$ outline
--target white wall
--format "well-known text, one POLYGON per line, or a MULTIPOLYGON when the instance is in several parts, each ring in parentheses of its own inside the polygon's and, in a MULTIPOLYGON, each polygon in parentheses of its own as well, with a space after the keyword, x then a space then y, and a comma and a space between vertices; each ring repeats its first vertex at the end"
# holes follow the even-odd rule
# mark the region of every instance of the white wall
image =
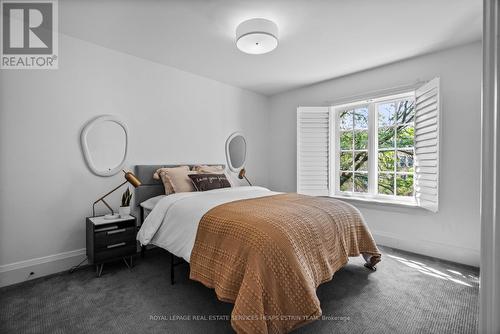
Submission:
MULTIPOLYGON (((257 184, 266 185, 268 176, 266 154, 268 127, 268 98, 254 93, 65 36, 60 34, 60 69, 51 71, 37 70, 2 70, 0 77, 0 286, 24 279, 31 270, 35 271, 35 277, 68 268, 84 258, 85 249, 85 217, 91 215, 91 202, 124 179, 121 174, 106 178, 94 176, 86 167, 79 144, 80 131, 85 122, 99 114, 118 114, 125 120, 129 127, 130 145, 127 165, 171 163, 225 163, 224 141, 232 131, 242 130, 248 137, 248 177, 257 184)), ((110 202, 118 207, 119 192, 110 202)))
POLYGON ((474 43, 468 45, 396 63, 276 95, 271 98, 269 163, 270 167, 269 184, 271 188, 283 191, 296 191, 296 109, 298 105, 307 106, 325 105, 330 101, 388 88, 412 84, 419 80, 427 80, 437 76, 441 77, 442 111, 440 198, 439 212, 435 214, 419 209, 409 209, 400 207, 353 203, 360 208, 379 243, 415 252, 472 265, 479 266, 480 224, 479 210, 480 160, 481 58, 481 43, 474 43))

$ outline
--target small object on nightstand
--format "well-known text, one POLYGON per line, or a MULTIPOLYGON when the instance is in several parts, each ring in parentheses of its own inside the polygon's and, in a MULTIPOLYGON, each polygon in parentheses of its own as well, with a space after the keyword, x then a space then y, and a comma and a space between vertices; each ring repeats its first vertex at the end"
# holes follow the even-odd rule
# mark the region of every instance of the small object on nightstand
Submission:
POLYGON ((127 190, 122 194, 121 205, 119 209, 119 214, 120 218, 125 218, 130 216, 131 209, 130 207, 130 203, 133 196, 133 194, 131 193, 129 188, 127 186, 127 190))
POLYGON ((129 269, 132 267, 133 256, 137 251, 136 232, 137 234, 136 218, 132 216, 110 220, 105 218, 105 216, 97 217, 86 217, 86 235, 87 255, 89 264, 96 264, 96 276, 100 277, 103 269, 104 263, 122 258, 129 269))

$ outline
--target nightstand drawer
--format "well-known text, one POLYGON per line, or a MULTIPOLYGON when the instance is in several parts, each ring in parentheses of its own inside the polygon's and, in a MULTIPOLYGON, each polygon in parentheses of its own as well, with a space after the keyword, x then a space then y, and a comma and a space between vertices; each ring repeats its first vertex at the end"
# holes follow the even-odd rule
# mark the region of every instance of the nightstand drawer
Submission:
POLYGON ((118 244, 122 242, 128 242, 133 241, 135 244, 136 232, 136 227, 127 227, 125 228, 119 228, 106 231, 98 232, 95 233, 95 248, 98 249, 102 249, 102 248, 106 249, 109 245, 113 245, 118 244))
POLYGON ((108 245, 104 248, 95 251, 94 256, 94 261, 99 262, 109 260, 115 258, 128 256, 136 254, 137 248, 136 244, 135 239, 132 241, 123 241, 108 245))

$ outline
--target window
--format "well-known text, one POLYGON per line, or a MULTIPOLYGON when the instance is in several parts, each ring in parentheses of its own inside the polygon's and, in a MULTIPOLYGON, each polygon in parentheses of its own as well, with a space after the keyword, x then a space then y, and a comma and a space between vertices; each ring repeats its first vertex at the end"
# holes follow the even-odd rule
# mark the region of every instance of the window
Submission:
POLYGON ((339 195, 390 198, 396 200, 406 200, 414 196, 414 158, 414 129, 415 103, 414 92, 390 96, 368 102, 356 102, 346 105, 333 107, 335 129, 338 139, 335 148, 336 153, 333 164, 338 172, 338 180, 335 191, 339 195))
POLYGON ((378 194, 402 196, 414 196, 414 184, 413 180, 414 168, 414 107, 415 105, 414 96, 377 104, 375 108, 377 120, 377 145, 378 163, 377 167, 378 173, 378 180, 377 190, 378 194))
POLYGON ((327 107, 299 107, 297 114, 297 191, 303 194, 345 197, 371 201, 420 206, 437 212, 438 202, 439 138, 439 79, 437 78, 416 89, 398 93, 369 97, 327 107))
POLYGON ((369 153, 368 141, 368 125, 369 113, 368 106, 359 106, 357 108, 338 110, 339 140, 339 145, 337 148, 337 156, 339 175, 339 191, 351 193, 353 192, 364 193, 368 193, 368 178, 369 180, 368 169, 369 163, 368 159, 372 154, 369 153))

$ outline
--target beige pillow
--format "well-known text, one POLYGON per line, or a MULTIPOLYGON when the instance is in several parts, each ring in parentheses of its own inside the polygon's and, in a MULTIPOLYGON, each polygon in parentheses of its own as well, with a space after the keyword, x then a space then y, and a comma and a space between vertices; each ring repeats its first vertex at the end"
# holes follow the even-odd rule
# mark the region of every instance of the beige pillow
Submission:
POLYGON ((199 173, 218 174, 224 174, 224 168, 221 166, 214 166, 200 165, 194 167, 193 170, 199 173))
POLYGON ((189 166, 178 166, 180 167, 161 168, 157 170, 153 176, 153 178, 157 179, 161 179, 164 185, 166 195, 173 193, 184 192, 191 192, 195 191, 194 187, 191 180, 187 175, 195 173, 190 171, 189 166))

